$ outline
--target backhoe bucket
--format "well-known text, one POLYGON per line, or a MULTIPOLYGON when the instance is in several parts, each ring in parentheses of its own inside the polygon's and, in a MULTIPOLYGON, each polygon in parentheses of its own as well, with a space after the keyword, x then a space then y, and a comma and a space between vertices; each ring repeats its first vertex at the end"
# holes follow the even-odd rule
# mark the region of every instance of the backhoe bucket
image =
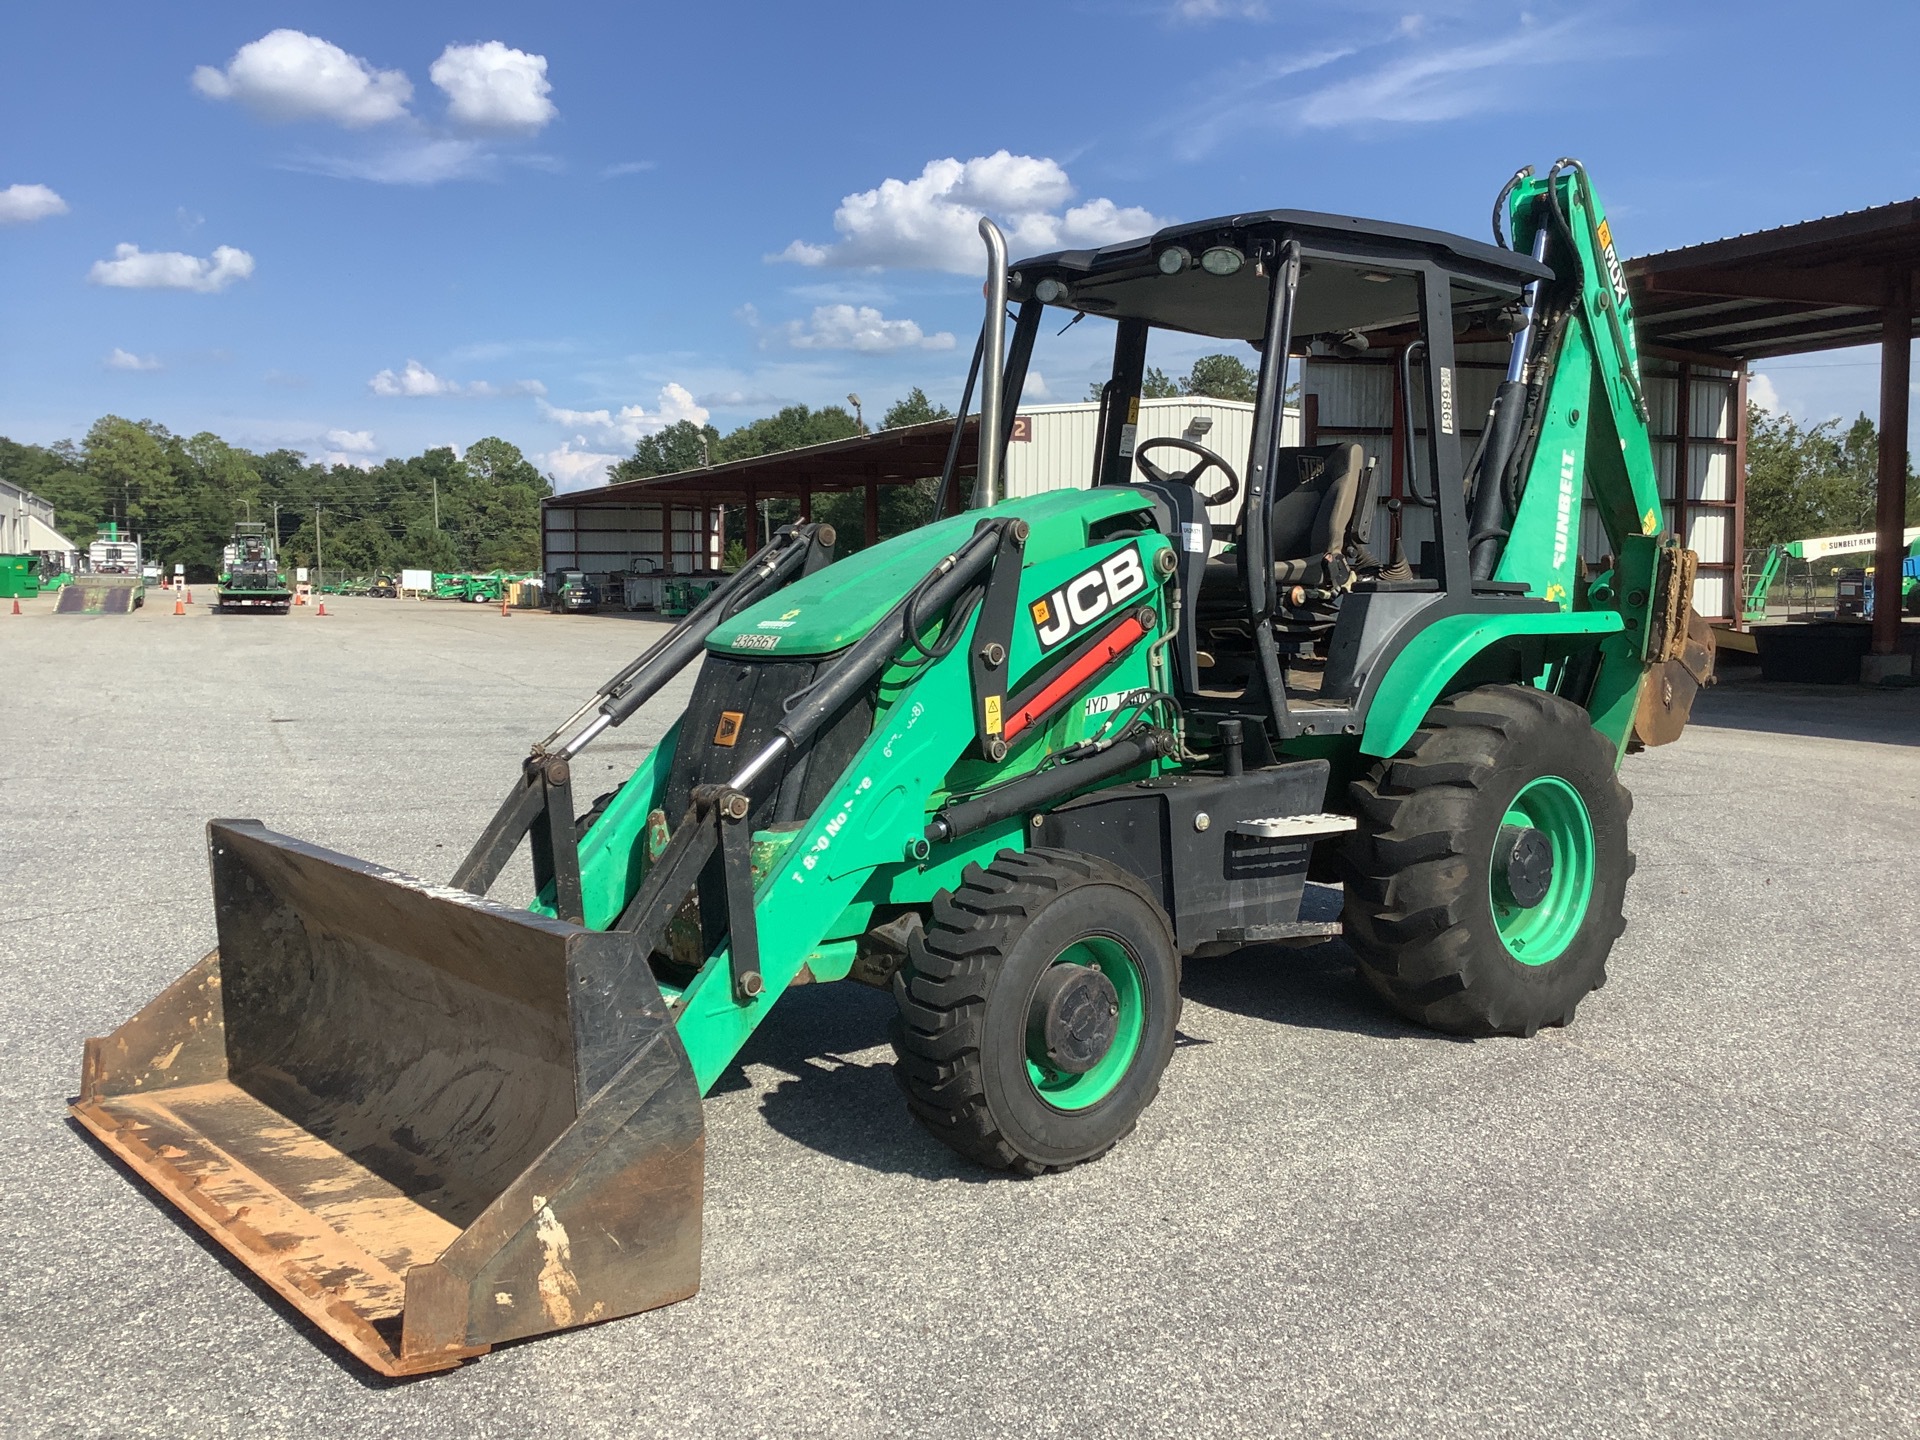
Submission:
POLYGON ((645 957, 623 935, 592 931, 392 872, 270 832, 253 820, 208 825, 219 947, 111 1036, 88 1041, 75 1117, 146 1180, 358 1359, 390 1376, 446 1369, 503 1341, 644 1310, 693 1295, 699 1282, 704 1135, 698 1087, 645 957))

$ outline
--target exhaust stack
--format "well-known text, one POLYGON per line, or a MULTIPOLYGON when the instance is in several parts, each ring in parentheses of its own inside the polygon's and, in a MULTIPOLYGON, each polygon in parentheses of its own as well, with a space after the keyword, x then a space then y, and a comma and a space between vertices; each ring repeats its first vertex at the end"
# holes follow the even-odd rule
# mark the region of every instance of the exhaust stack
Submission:
POLYGON ((985 287, 986 308, 982 335, 981 380, 982 385, 976 496, 976 508, 990 508, 1003 498, 1002 466, 1004 419, 1006 305, 1008 301, 1007 250, 1004 236, 992 219, 982 216, 978 228, 987 249, 988 271, 985 287))

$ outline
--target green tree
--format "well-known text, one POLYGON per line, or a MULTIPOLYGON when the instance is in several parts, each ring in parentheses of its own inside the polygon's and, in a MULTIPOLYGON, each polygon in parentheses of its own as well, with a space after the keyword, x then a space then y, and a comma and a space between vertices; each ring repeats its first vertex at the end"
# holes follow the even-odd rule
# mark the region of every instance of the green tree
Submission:
POLYGON ((610 468, 610 480, 614 483, 695 469, 718 459, 714 453, 720 439, 719 433, 713 426, 682 420, 636 442, 635 453, 610 468))
POLYGON ((1258 379, 1257 372, 1235 356, 1222 353, 1199 357, 1188 373, 1179 383, 1179 393, 1193 397, 1204 397, 1249 403, 1255 402, 1258 379))
POLYGON ((168 450, 172 437, 165 427, 148 420, 134 422, 110 414, 95 422, 82 443, 83 464, 99 485, 109 518, 116 518, 136 533, 167 524, 179 499, 179 487, 168 450))
POLYGON ((1875 511, 1875 478, 1878 439, 1874 424, 1862 414, 1843 434, 1836 419, 1803 428, 1791 416, 1748 405, 1747 541, 1757 547, 1815 536, 1848 533, 1872 528, 1875 511))
POLYGON ((713 463, 781 452, 839 439, 850 438, 862 433, 852 414, 842 407, 831 406, 815 411, 803 404, 797 404, 740 427, 721 438, 713 449, 713 463))
POLYGON ((952 412, 943 405, 937 405, 928 398, 921 387, 915 386, 903 397, 895 402, 884 414, 879 428, 887 430, 952 418, 952 412))

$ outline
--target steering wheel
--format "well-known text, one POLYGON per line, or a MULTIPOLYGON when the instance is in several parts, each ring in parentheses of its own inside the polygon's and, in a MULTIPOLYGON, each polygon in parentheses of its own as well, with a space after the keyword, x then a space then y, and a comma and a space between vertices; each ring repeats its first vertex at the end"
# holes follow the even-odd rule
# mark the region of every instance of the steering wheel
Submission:
POLYGON ((1219 469, 1224 475, 1228 484, 1216 493, 1200 495, 1201 500, 1208 505, 1223 504, 1235 498, 1241 491, 1241 481, 1232 467, 1223 457, 1194 441, 1181 437, 1162 437, 1147 440, 1138 445, 1134 453, 1134 462, 1148 479, 1162 484, 1181 483, 1194 487, 1198 478, 1210 469, 1219 469), (1199 463, 1183 472, 1171 473, 1146 458, 1148 453, 1156 449, 1170 449, 1183 451, 1199 457, 1199 463))

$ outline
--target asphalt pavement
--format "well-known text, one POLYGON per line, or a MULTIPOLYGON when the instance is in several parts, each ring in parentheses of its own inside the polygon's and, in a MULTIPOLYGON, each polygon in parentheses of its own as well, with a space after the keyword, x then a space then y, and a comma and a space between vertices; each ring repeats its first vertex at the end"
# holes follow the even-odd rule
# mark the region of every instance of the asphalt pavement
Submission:
MULTIPOLYGON (((525 747, 658 632, 650 621, 515 613, 448 602, 329 601, 329 615, 175 617, 159 593, 134 617, 55 617, 46 598, 0 623, 0 1434, 113 1436, 1148 1435, 1905 1436, 1920 1428, 1920 694, 1729 684, 1707 694, 1682 742, 1626 761, 1639 865, 1610 977, 1569 1029, 1523 1040, 1453 1041, 1401 1025, 1367 996, 1340 944, 1189 962, 1181 1040, 1161 1094, 1133 1137, 1096 1165, 1030 1182, 972 1169, 911 1122, 889 1073, 888 997, 856 985, 805 987, 789 995, 710 1098, 704 1282, 694 1300, 645 1315, 502 1348, 460 1371, 405 1383, 367 1377, 68 1123, 84 1037, 109 1032, 214 943, 201 829, 209 816, 238 816, 441 881, 509 785, 525 747)), ((577 790, 616 780, 661 730, 646 714, 590 751, 577 790)))

